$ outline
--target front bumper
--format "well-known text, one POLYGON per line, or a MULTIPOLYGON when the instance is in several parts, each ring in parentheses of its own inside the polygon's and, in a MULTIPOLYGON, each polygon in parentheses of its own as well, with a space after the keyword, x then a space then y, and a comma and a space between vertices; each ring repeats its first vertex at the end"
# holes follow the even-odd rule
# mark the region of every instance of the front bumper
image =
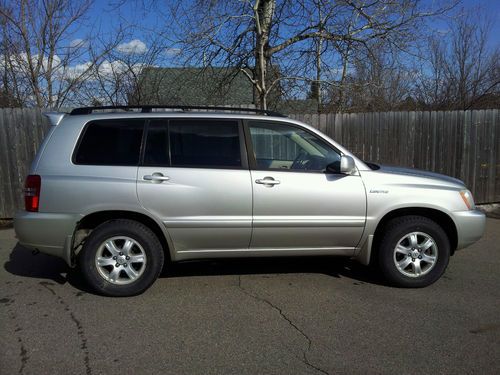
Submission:
POLYGON ((464 248, 478 241, 482 236, 485 230, 486 216, 481 211, 475 210, 465 211, 453 212, 452 216, 457 228, 458 239, 457 246, 457 250, 464 248))
POLYGON ((70 265, 72 264, 71 255, 73 234, 75 229, 76 224, 82 216, 71 214, 47 213, 20 211, 14 216, 14 228, 20 244, 26 247, 39 250, 40 252, 55 256, 62 258, 70 265))

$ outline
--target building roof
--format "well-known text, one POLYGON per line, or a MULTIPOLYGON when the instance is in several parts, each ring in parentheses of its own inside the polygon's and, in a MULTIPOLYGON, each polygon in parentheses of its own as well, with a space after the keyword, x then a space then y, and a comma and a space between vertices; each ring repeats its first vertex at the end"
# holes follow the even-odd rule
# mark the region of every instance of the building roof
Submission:
POLYGON ((144 69, 139 76, 137 89, 129 98, 129 104, 176 105, 249 105, 254 103, 253 86, 244 73, 235 68, 217 68, 213 67, 197 68, 169 68, 149 67, 144 69))

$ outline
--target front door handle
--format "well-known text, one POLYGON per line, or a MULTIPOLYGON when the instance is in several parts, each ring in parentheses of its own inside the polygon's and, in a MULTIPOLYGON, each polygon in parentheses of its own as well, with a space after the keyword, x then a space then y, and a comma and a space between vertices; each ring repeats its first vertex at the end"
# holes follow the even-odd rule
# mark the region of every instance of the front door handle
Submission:
POLYGON ((268 187, 272 187, 272 186, 280 184, 280 181, 268 176, 269 177, 264 177, 263 179, 259 179, 255 180, 255 183, 260 184, 262 184, 268 187))
POLYGON ((170 180, 171 179, 167 176, 164 176, 162 173, 156 172, 151 175, 147 175, 143 176, 143 179, 147 181, 151 181, 154 183, 159 183, 170 180))

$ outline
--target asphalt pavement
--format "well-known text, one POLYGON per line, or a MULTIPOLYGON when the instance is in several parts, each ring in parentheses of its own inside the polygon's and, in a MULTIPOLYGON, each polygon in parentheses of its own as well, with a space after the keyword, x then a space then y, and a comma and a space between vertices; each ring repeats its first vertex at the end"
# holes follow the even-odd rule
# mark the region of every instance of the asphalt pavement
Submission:
POLYGON ((500 374, 500 220, 488 218, 485 236, 470 248, 457 252, 444 276, 432 286, 422 289, 400 289, 387 286, 373 271, 352 261, 332 258, 306 258, 192 262, 168 266, 160 279, 143 295, 130 298, 106 298, 90 293, 77 272, 68 269, 62 261, 42 254, 35 254, 17 244, 12 229, 0 230, 0 322, 0 374, 7 374, 212 374, 500 374))

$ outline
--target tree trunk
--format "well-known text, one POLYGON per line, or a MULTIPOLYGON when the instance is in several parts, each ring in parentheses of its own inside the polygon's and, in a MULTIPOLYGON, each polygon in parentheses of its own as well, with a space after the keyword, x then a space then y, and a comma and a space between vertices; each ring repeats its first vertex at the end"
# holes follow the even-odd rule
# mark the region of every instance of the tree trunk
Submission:
POLYGON ((256 81, 257 97, 257 102, 256 104, 260 109, 267 110, 267 98, 269 93, 268 88, 268 68, 270 65, 271 55, 269 52, 269 35, 276 4, 276 0, 256 0, 254 5, 255 31, 255 72, 254 76, 256 81))

